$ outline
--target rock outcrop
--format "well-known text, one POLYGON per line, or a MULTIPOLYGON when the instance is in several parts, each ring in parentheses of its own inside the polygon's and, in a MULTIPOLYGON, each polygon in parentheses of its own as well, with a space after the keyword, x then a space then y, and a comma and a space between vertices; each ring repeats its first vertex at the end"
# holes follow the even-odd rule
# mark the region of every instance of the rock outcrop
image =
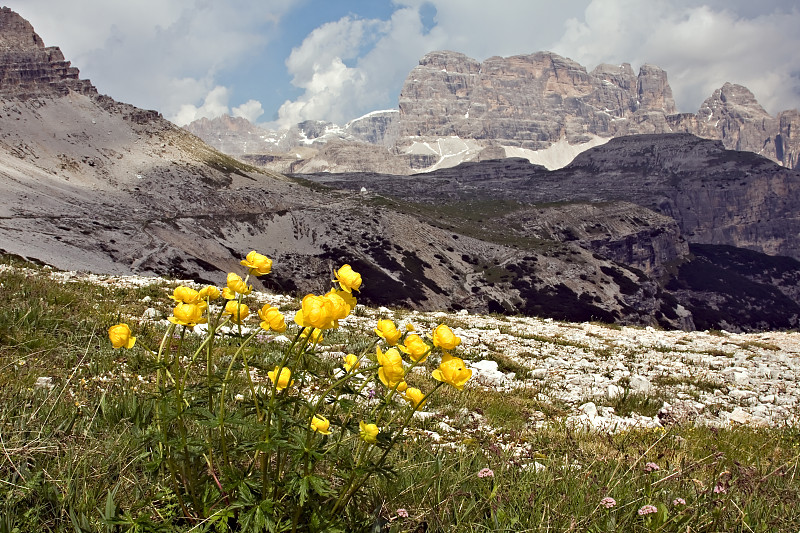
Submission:
POLYGON ((87 80, 79 80, 79 70, 66 61, 59 47, 45 47, 41 39, 34 31, 30 23, 8 8, 3 6, 0 10, 0 51, 3 59, 0 65, 0 97, 9 96, 25 98, 54 94, 65 95, 70 91, 87 95, 97 94, 95 87, 87 80))
MULTIPOLYGON (((362 142, 390 148, 373 158, 368 171, 412 173, 453 166, 463 162, 488 159, 482 152, 489 149, 494 157, 524 157, 553 169, 563 167, 578 153, 618 136, 659 133, 690 133, 703 138, 721 140, 725 148, 755 152, 789 168, 797 168, 800 143, 797 132, 800 116, 797 110, 785 111, 773 118, 759 104, 747 88, 727 82, 703 103, 698 113, 677 113, 665 70, 645 63, 636 75, 630 64, 596 66, 591 72, 574 61, 547 51, 510 57, 490 57, 481 63, 458 52, 436 51, 425 55, 405 80, 396 112, 376 112, 354 120, 342 129, 326 123, 325 132, 309 135, 303 124, 284 133, 280 142, 253 143, 242 137, 234 147, 224 141, 227 123, 218 124, 217 133, 203 131, 190 124, 189 129, 217 148, 233 155, 286 151, 297 145, 314 147, 291 161, 273 157, 266 165, 273 170, 291 172, 348 172, 363 168, 363 161, 351 166, 346 160, 334 159, 317 152, 329 140, 362 142)), ((263 136, 278 139, 275 132, 263 136)))
POLYGON ((651 65, 644 65, 636 78, 628 64, 615 68, 603 64, 591 74, 576 62, 548 52, 502 58, 492 57, 481 63, 455 52, 433 52, 426 55, 410 73, 400 93, 398 118, 401 137, 435 138, 456 135, 462 138, 489 140, 501 145, 540 150, 563 138, 572 144, 586 142, 589 135, 613 136, 623 131, 627 133, 649 132, 659 127, 649 124, 653 112, 662 116, 674 112, 674 101, 664 71, 651 65))

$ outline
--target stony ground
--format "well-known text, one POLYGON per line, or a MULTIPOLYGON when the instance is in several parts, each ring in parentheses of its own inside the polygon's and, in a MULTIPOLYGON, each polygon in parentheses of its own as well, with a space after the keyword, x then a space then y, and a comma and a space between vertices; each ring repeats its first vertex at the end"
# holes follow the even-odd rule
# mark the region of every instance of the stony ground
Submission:
MULTIPOLYGON (((342 328, 371 332, 378 318, 393 318, 400 328, 409 322, 424 333, 444 321, 463 340, 458 352, 475 371, 470 386, 503 391, 525 390, 536 395, 541 404, 559 407, 532 412, 528 423, 533 427, 554 422, 553 412, 562 413, 558 420, 590 429, 617 431, 637 426, 655 428, 681 423, 713 425, 744 424, 758 426, 775 426, 800 423, 800 332, 767 332, 743 335, 722 331, 686 332, 590 323, 569 323, 537 318, 474 315, 466 313, 433 313, 358 306, 354 313, 340 323, 342 328)), ((165 282, 159 278, 104 276, 83 273, 50 271, 52 278, 64 282, 81 280, 99 284, 139 286, 165 282)), ((252 293, 259 306, 268 303, 283 308, 289 322, 298 301, 290 296, 261 293, 252 293)), ((149 307, 138 320, 163 320, 165 310, 149 307)), ((438 415, 444 433, 456 421, 438 415)), ((325 346, 332 356, 339 355, 340 346, 325 346)))

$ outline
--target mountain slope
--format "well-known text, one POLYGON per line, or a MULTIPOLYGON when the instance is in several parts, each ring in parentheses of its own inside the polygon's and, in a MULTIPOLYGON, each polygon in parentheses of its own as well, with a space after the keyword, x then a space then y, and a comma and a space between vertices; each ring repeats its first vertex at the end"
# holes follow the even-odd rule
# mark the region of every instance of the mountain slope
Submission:
MULTIPOLYGON (((592 320, 693 329, 695 322, 688 306, 698 290, 689 286, 684 305, 665 287, 662 279, 692 258, 679 224, 673 217, 623 198, 570 195, 571 181, 591 184, 592 165, 614 167, 601 148, 570 176, 551 173, 514 159, 418 177, 357 176, 355 190, 341 190, 341 184, 268 173, 221 154, 152 111, 141 110, 101 95, 52 49, 45 48, 28 24, 10 10, 0 10, 0 66, 4 67, 0 113, 0 251, 32 258, 60 268, 112 273, 151 273, 220 283, 252 248, 273 258, 276 265, 264 286, 300 295, 329 289, 323 282, 341 264, 350 263, 368 279, 359 296, 361 302, 429 310, 461 309, 507 313, 531 313, 567 320, 592 320), (374 194, 380 182, 397 189, 374 194)), ((730 328, 793 327, 798 316, 791 311, 764 322, 754 308, 730 328)), ((677 159, 657 158, 651 163, 653 176, 641 184, 669 182, 677 159)), ((639 161, 633 170, 617 169, 619 182, 643 178, 639 161)), ((654 144, 653 153, 671 153, 675 149, 659 143, 654 144)), ((777 292, 759 305, 777 305, 777 292)))

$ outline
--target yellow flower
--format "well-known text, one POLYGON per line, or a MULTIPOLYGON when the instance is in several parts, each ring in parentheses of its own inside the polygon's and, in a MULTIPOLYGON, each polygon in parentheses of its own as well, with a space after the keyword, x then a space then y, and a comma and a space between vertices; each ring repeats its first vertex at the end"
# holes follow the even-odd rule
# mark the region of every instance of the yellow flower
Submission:
POLYGON ((435 329, 432 337, 434 345, 444 350, 452 350, 461 343, 461 339, 455 335, 447 325, 441 324, 435 329))
POLYGON ((222 315, 231 315, 231 321, 236 324, 242 324, 243 322, 250 313, 249 308, 246 304, 241 304, 237 301, 231 300, 226 303, 226 305, 222 315))
POLYGON ((135 345, 136 337, 131 336, 131 330, 127 324, 122 323, 109 327, 108 332, 109 338, 112 344, 115 349, 123 347, 130 349, 135 345))
POLYGON ((342 290, 349 292, 353 290, 359 291, 362 283, 361 275, 354 271, 349 264, 345 264, 335 273, 336 279, 340 285, 342 290))
POLYGON ((432 377, 437 380, 448 384, 462 391, 465 385, 472 375, 472 369, 467 369, 463 360, 457 357, 452 358, 440 364, 439 368, 432 372, 432 377))
POLYGON ((386 319, 382 319, 378 321, 377 326, 374 330, 376 334, 385 340, 389 345, 393 346, 397 344, 402 334, 397 330, 393 321, 386 319))
POLYGON ((316 415, 311 419, 310 427, 316 432, 326 435, 330 434, 331 432, 329 429, 330 424, 328 420, 324 416, 320 415, 316 415))
POLYGON ((258 314, 262 321, 259 326, 265 330, 272 330, 279 333, 284 332, 287 328, 283 314, 278 309, 267 304, 262 307, 258 312, 258 314))
POLYGON ((179 286, 174 289, 173 294, 169 297, 177 302, 190 304, 197 303, 200 298, 199 292, 189 287, 183 286, 179 286))
POLYGON ((355 369, 356 369, 360 366, 360 362, 358 357, 354 354, 350 353, 345 356, 343 365, 346 371, 350 372, 355 369))
POLYGON ((402 382, 405 375, 402 363, 402 358, 397 349, 391 348, 384 354, 378 346, 376 349, 377 358, 380 366, 378 373, 379 378, 384 385, 388 388, 394 388, 398 383, 402 382))
POLYGON ((350 314, 352 307, 348 305, 346 301, 342 296, 344 294, 349 294, 344 291, 337 291, 334 289, 324 295, 325 298, 331 301, 333 310, 332 314, 334 322, 338 325, 338 320, 345 318, 350 314))
POLYGON ((236 292, 230 288, 226 286, 222 290, 221 294, 224 299, 229 300, 236 299, 237 297, 236 292))
POLYGON ((315 328, 307 327, 302 330, 300 337, 304 338, 308 338, 308 342, 314 344, 320 343, 323 339, 322 330, 315 328))
POLYGON ((334 305, 331 300, 322 296, 318 296, 311 294, 307 294, 302 301, 302 306, 295 316, 295 322, 302 327, 314 327, 320 329, 330 329, 335 327, 334 320, 334 305))
POLYGON ((248 286, 242 279, 238 274, 232 272, 227 275, 227 288, 236 293, 240 294, 245 295, 249 294, 252 290, 252 286, 248 286))
POLYGON ((274 383, 276 383, 276 390, 282 390, 292 385, 294 381, 291 378, 291 372, 289 368, 285 367, 281 368, 279 376, 278 373, 278 367, 276 366, 274 370, 267 373, 270 380, 274 383), (276 375, 277 376, 277 383, 276 380, 276 375))
POLYGON ((412 332, 416 331, 416 329, 414 325, 410 323, 407 323, 405 327, 407 332, 412 332))
POLYGON ((395 389, 397 392, 401 392, 401 393, 407 390, 408 386, 408 385, 405 381, 401 381, 396 385, 395 389))
POLYGON ((255 251, 251 251, 247 255, 245 260, 240 261, 240 264, 248 268, 249 275, 260 276, 271 273, 272 264, 272 260, 263 255, 258 253, 255 251))
POLYGON ((207 319, 202 316, 204 308, 203 306, 196 304, 179 303, 173 310, 173 316, 168 317, 168 320, 174 324, 181 325, 188 327, 193 327, 198 324, 203 324, 207 322, 207 319))
POLYGON ((403 345, 398 347, 402 352, 406 353, 413 362, 418 363, 424 362, 430 352, 430 348, 428 344, 424 342, 420 336, 416 334, 411 334, 406 337, 403 345))
POLYGON ((210 285, 205 287, 199 291, 199 297, 204 300, 206 299, 211 300, 215 300, 220 297, 220 291, 216 286, 210 285))
POLYGON ((405 392, 404 398, 409 401, 409 402, 414 409, 419 409, 423 402, 425 395, 419 388, 409 387, 405 392))
POLYGON ((377 436, 380 431, 376 424, 370 424, 360 421, 359 424, 360 431, 359 431, 361 440, 362 438, 366 443, 374 444, 377 442, 377 436))

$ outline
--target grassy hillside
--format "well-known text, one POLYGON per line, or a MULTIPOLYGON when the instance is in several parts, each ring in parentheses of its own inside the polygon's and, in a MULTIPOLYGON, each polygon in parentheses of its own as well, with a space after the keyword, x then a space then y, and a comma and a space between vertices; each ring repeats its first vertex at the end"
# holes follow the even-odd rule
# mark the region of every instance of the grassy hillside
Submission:
MULTIPOLYGON (((563 421, 569 409, 548 392, 556 383, 497 388, 471 381, 462 391, 442 386, 388 451, 386 468, 368 482, 332 522, 314 527, 329 531, 798 531, 797 503, 800 499, 800 431, 791 425, 777 428, 676 426, 615 432, 579 430, 563 421), (540 412, 545 419, 534 426, 529 416, 540 412)), ((143 347, 159 347, 173 303, 168 297, 179 282, 169 280, 67 275, 5 256, 0 270, 0 533, 35 531, 245 531, 283 527, 276 521, 245 522, 246 516, 271 516, 263 501, 226 488, 215 497, 213 478, 199 499, 209 507, 202 509, 182 500, 156 440, 159 403, 157 375, 164 370, 143 347), (132 350, 112 349, 106 330, 118 322, 130 323, 138 342, 132 350)), ((378 318, 391 318, 399 325, 409 323, 427 334, 439 323, 467 327, 468 316, 358 308, 335 329, 328 330, 308 365, 316 380, 335 380, 341 369, 341 355, 371 347, 378 318)), ((244 354, 258 384, 269 384, 266 374, 285 350, 279 334, 264 332, 248 344, 236 334, 216 340, 220 366, 244 354)), ((232 416, 251 417, 250 386, 243 367, 236 366, 227 384, 232 416)), ((252 313, 265 302, 290 315, 301 306, 295 298, 253 293, 249 296, 252 313)), ((645 410, 662 403, 658 390, 648 397, 627 394, 614 403, 617 412, 645 410)), ((315 473, 323 480, 334 480, 360 441, 343 439, 331 467, 315 473)), ((534 364, 505 356, 500 347, 490 355, 504 370, 525 377, 534 364)), ((431 356, 408 381, 429 391, 438 384, 430 375, 439 362, 431 356)), ((544 346, 567 357, 575 344, 556 337, 538 339, 544 346)), ((201 338, 174 330, 186 358, 200 346, 201 338)), ((330 440, 348 430, 332 412, 330 440)), ((504 333, 514 334, 514 317, 501 317, 504 333)), ((484 357, 461 347, 458 355, 466 359, 484 357)), ((320 391, 297 385, 297 391, 311 398, 320 391)), ((387 408, 404 412, 405 403, 390 401, 387 408)), ((324 494, 312 495, 322 508, 329 504, 324 494)), ((293 337, 299 328, 291 322, 285 336, 293 337)), ((177 366, 188 364, 179 351, 175 356, 177 366)), ((195 473, 206 475, 208 467, 200 462, 195 473)), ((366 394, 354 396, 356 403, 369 400, 366 394)), ((242 458, 252 456, 256 449, 242 450, 242 458)))

